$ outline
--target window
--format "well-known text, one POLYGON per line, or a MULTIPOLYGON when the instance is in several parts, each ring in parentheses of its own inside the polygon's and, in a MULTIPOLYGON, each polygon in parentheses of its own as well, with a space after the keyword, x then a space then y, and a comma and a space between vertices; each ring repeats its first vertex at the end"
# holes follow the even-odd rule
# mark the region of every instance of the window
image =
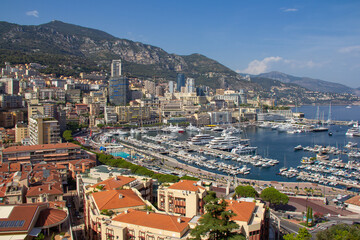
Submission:
POLYGON ((141 240, 145 240, 145 232, 139 231, 139 239, 141 240))
POLYGON ((134 230, 128 230, 127 237, 127 239, 132 240, 132 239, 135 240, 135 234, 134 230))

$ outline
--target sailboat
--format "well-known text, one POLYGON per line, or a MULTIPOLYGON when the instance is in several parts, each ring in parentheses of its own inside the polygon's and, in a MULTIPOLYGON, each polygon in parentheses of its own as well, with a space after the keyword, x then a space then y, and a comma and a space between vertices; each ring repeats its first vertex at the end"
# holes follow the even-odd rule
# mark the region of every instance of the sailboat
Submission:
POLYGON ((284 167, 280 168, 279 170, 280 174, 285 171, 289 169, 286 167, 286 156, 284 153, 284 167))
POLYGON ((331 102, 329 106, 328 121, 327 119, 326 124, 331 125, 335 124, 332 122, 332 117, 331 106, 331 102))

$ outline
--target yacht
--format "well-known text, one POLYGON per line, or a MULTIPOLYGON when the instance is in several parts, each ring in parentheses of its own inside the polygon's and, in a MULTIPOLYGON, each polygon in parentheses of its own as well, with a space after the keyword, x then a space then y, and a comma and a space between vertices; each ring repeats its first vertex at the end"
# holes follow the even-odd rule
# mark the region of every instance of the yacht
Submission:
POLYGON ((185 131, 184 129, 178 126, 173 126, 171 123, 170 126, 169 126, 162 128, 162 131, 166 132, 179 133, 184 133, 185 131))
POLYGON ((273 125, 269 122, 264 122, 259 125, 257 126, 260 128, 272 128, 273 125))
POLYGON ((347 130, 349 131, 346 132, 346 136, 353 136, 359 134, 360 134, 360 128, 358 124, 358 122, 355 122, 351 128, 347 130))
POLYGON ((248 139, 241 139, 241 138, 229 135, 224 135, 226 136, 219 137, 215 137, 208 145, 209 148, 224 150, 230 150, 234 148, 238 145, 240 144, 247 145, 249 141, 248 139))
POLYGON ((212 131, 218 132, 222 132, 224 129, 220 127, 216 126, 218 127, 213 128, 212 131))
POLYGON ((300 145, 299 145, 295 147, 294 146, 294 151, 302 150, 304 148, 300 145))
POLYGON ((242 130, 236 128, 232 126, 228 128, 224 130, 223 129, 222 136, 229 135, 237 135, 242 133, 242 130))
POLYGON ((232 149, 231 152, 232 153, 240 155, 246 154, 250 154, 256 151, 257 147, 250 147, 245 145, 239 144, 237 147, 232 149))
POLYGON ((190 123, 191 124, 187 127, 186 128, 187 131, 194 132, 199 132, 200 130, 200 129, 194 126, 190 123))
POLYGON ((194 145, 204 145, 209 144, 209 143, 214 137, 208 134, 200 134, 196 135, 190 139, 189 144, 194 145))

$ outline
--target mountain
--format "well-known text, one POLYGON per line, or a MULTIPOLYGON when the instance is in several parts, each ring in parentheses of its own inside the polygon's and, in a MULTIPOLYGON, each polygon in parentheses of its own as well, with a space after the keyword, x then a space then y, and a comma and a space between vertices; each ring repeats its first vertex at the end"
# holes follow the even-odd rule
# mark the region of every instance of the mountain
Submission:
POLYGON ((168 53, 161 48, 141 43, 115 37, 102 31, 83 27, 58 21, 53 21, 48 23, 36 26, 20 25, 4 22, 0 22, 0 59, 1 63, 9 59, 9 52, 12 57, 12 63, 21 63, 21 61, 31 60, 45 63, 53 58, 60 59, 61 64, 52 64, 49 71, 59 71, 59 65, 67 65, 67 69, 71 69, 71 75, 75 72, 97 70, 97 67, 102 66, 108 70, 112 59, 122 59, 125 74, 143 78, 165 78, 168 80, 174 80, 179 72, 183 73, 188 77, 192 77, 196 79, 197 86, 202 84, 217 88, 224 87, 254 89, 260 87, 255 84, 250 83, 246 81, 238 74, 232 70, 214 60, 200 54, 194 54, 186 56, 182 56, 168 53), (89 62, 86 67, 85 61, 89 62))
POLYGON ((279 72, 275 71, 272 71, 272 72, 260 74, 257 76, 262 77, 269 78, 271 79, 278 80, 285 83, 292 83, 296 84, 313 91, 325 92, 336 93, 344 93, 357 94, 358 90, 349 87, 342 84, 316 79, 305 77, 298 77, 279 72))

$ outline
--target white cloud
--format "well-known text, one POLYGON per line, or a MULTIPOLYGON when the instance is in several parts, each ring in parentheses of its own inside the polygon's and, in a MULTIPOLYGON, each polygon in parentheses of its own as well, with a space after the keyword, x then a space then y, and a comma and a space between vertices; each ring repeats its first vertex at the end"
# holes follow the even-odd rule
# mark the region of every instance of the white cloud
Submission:
POLYGON ((243 70, 238 70, 238 72, 241 72, 251 74, 255 74, 255 75, 266 72, 269 68, 271 63, 277 62, 282 60, 282 58, 278 56, 276 57, 267 57, 262 60, 253 60, 253 61, 249 63, 247 68, 243 70))
POLYGON ((299 10, 296 8, 283 8, 282 11, 285 12, 295 12, 299 10))
POLYGON ((313 60, 303 61, 301 60, 285 59, 281 57, 277 56, 276 57, 272 56, 273 57, 267 57, 262 60, 254 60, 249 63, 247 68, 243 70, 236 70, 236 72, 241 73, 245 73, 252 74, 256 75, 274 70, 274 64, 277 69, 289 69, 287 68, 296 69, 310 69, 324 66, 328 62, 314 62, 313 60))
POLYGON ((39 12, 36 10, 32 10, 34 11, 30 11, 26 12, 26 15, 29 16, 37 17, 38 19, 39 15, 39 12))
POLYGON ((340 49, 339 50, 340 53, 349 53, 356 52, 360 51, 360 45, 354 45, 356 46, 352 46, 344 47, 340 49))

